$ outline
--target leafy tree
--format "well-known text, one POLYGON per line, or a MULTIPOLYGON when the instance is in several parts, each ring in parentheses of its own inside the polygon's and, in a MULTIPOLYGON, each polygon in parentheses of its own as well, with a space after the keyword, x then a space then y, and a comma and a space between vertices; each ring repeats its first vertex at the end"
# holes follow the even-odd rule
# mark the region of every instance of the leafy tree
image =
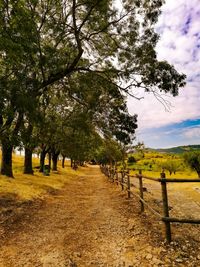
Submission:
POLYGON ((182 164, 178 161, 176 160, 167 160, 166 162, 162 163, 161 162, 161 167, 166 170, 169 171, 170 176, 173 172, 175 174, 179 169, 180 171, 181 165, 182 164))
POLYGON ((200 153, 199 151, 195 151, 193 152, 189 152, 184 154, 183 157, 186 163, 187 164, 194 170, 197 172, 199 179, 200 177, 200 153))
POLYGON ((145 146, 143 142, 138 142, 137 145, 134 146, 134 148, 136 152, 137 153, 139 158, 141 159, 145 157, 145 146))
POLYGON ((122 149, 119 143, 114 140, 109 139, 105 139, 103 143, 96 151, 96 156, 95 158, 99 164, 108 164, 112 166, 113 166, 117 163, 115 162, 122 160, 123 156, 122 151, 122 149))
MULTIPOLYGON (((116 8, 115 1, 107 0, 84 1, 80 0, 60 0, 56 1, 42 0, 30 0, 6 1, 0 0, 0 61, 1 65, 0 74, 0 136, 3 156, 1 173, 12 177, 12 148, 19 133, 19 129, 23 123, 24 113, 29 109, 34 109, 43 94, 48 93, 50 87, 56 83, 61 82, 68 85, 69 79, 74 80, 86 73, 90 73, 100 77, 103 82, 112 88, 113 92, 120 93, 121 97, 128 94, 134 97, 134 88, 144 88, 146 92, 151 92, 156 95, 160 92, 169 92, 175 97, 178 93, 178 88, 184 86, 185 76, 177 72, 174 67, 165 62, 157 60, 155 49, 158 37, 153 28, 157 20, 163 1, 140 1, 124 0, 120 8, 116 8)), ((131 124, 134 119, 127 115, 125 117, 122 110, 117 114, 126 121, 126 127, 119 133, 115 132, 117 138, 125 139, 125 135, 127 131, 127 126, 131 124)))

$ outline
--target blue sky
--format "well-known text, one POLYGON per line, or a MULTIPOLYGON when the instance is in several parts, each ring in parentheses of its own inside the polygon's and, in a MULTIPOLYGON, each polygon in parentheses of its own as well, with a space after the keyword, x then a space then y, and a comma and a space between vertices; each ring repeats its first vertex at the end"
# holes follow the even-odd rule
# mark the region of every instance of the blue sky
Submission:
MULTIPOLYGON (((179 96, 174 98, 168 95, 163 96, 169 104, 167 109, 152 95, 144 94, 145 98, 139 101, 132 99, 127 100, 130 113, 138 113, 138 120, 137 141, 144 141, 145 145, 149 147, 160 148, 192 144, 200 144, 200 0, 166 0, 165 4, 162 8, 162 13, 156 26, 156 30, 160 35, 160 39, 157 46, 158 59, 162 60, 166 60, 175 66, 178 71, 187 75, 187 84, 184 88, 180 89, 179 96)), ((141 96, 141 92, 137 93, 141 96)))

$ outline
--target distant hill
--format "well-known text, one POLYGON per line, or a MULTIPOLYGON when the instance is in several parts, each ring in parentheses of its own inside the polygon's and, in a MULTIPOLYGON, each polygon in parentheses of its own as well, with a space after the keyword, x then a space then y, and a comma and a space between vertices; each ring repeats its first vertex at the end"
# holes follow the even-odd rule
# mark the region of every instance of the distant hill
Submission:
POLYGON ((199 150, 200 152, 200 145, 190 145, 186 146, 181 146, 169 148, 163 149, 152 149, 152 150, 162 153, 182 153, 186 152, 199 150))

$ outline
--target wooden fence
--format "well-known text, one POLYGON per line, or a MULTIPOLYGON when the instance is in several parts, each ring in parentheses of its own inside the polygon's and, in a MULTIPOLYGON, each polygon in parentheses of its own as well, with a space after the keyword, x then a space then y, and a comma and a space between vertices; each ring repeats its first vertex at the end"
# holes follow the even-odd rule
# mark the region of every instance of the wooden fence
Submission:
POLYGON ((177 223, 181 223, 200 224, 200 219, 184 219, 172 217, 169 216, 168 194, 167 189, 167 183, 183 183, 200 182, 200 179, 171 179, 166 178, 165 172, 160 173, 160 178, 155 178, 149 177, 142 175, 142 171, 135 175, 130 175, 128 171, 123 171, 119 172, 107 166, 101 166, 101 170, 112 182, 116 182, 119 185, 121 185, 122 190, 126 190, 129 198, 133 195, 139 199, 140 204, 141 212, 144 212, 145 206, 153 213, 164 223, 165 231, 165 236, 168 243, 170 243, 172 239, 171 236, 171 227, 170 223, 176 222, 177 223), (162 205, 163 209, 163 213, 162 215, 159 213, 144 200, 144 193, 143 180, 146 179, 161 183, 162 205), (130 179, 131 177, 139 180, 139 194, 135 193, 136 192, 131 191, 131 184, 130 179))

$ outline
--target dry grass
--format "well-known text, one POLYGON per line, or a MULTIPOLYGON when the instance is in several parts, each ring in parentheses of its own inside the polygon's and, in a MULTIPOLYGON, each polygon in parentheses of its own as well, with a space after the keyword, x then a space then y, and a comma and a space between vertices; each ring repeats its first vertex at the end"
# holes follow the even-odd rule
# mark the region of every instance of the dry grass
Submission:
MULTIPOLYGON (((63 169, 60 162, 58 164, 58 172, 51 172, 50 176, 45 176, 37 170, 35 170, 34 175, 23 174, 23 164, 24 156, 19 156, 13 155, 13 165, 14 179, 4 176, 0 175, 0 195, 14 195, 20 200, 31 200, 37 198, 42 198, 49 192, 60 189, 68 182, 72 179, 74 179, 82 173, 81 170, 73 171, 69 166, 69 162, 66 162, 66 167, 63 169)), ((33 157, 33 165, 34 167, 39 165, 39 159, 33 157)))

